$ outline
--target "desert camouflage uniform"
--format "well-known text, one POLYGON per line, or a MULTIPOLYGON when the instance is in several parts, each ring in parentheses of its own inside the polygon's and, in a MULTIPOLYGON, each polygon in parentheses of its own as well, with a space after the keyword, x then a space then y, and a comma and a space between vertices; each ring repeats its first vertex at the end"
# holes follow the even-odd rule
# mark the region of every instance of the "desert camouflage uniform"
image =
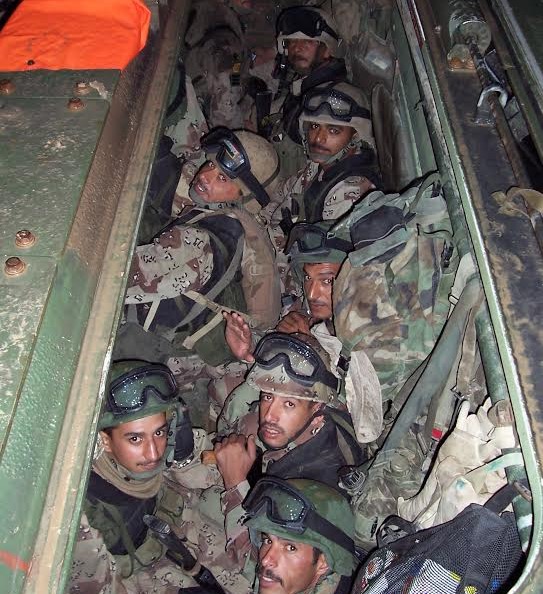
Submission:
MULTIPOLYGON (((261 216, 269 221, 268 230, 276 251, 276 259, 282 285, 282 294, 294 294, 296 282, 290 277, 288 259, 283 252, 287 237, 280 226, 284 209, 288 209, 292 214, 292 223, 301 222, 307 220, 303 212, 303 195, 313 181, 322 179, 323 171, 317 163, 310 160, 302 171, 286 180, 282 186, 276 191, 269 205, 262 211, 261 216), (299 210, 299 214, 294 214, 298 207, 294 205, 301 205, 302 210, 299 210)), ((322 212, 315 222, 322 220, 336 220, 346 213, 374 186, 367 178, 360 176, 350 176, 337 183, 328 193, 325 198, 322 212)))
POLYGON ((269 1, 256 3, 255 10, 245 11, 239 14, 225 2, 218 0, 201 0, 193 3, 195 18, 186 34, 185 40, 189 49, 185 59, 187 73, 192 77, 197 96, 202 103, 210 127, 222 125, 232 128, 244 128, 249 119, 251 102, 246 93, 247 80, 251 76, 256 76, 262 79, 269 85, 273 85, 274 81, 271 76, 275 55, 275 19, 278 13, 279 5, 269 1), (264 43, 264 47, 255 45, 264 43))
MULTIPOLYGON (((334 470, 345 464, 337 457, 344 455, 337 442, 335 423, 327 417, 324 426, 316 434, 309 428, 284 448, 277 450, 267 450, 262 442, 257 437, 256 444, 265 453, 254 463, 260 465, 262 474, 269 473, 285 478, 292 476, 318 479, 337 488, 337 476, 334 470), (319 451, 320 457, 317 461, 308 454, 314 448, 319 451)), ((227 535, 225 545, 228 556, 232 563, 237 564, 249 582, 254 581, 254 563, 249 562, 253 551, 248 530, 244 525, 245 513, 241 505, 250 489, 249 481, 244 481, 232 488, 227 490, 221 487, 213 487, 205 492, 206 502, 201 504, 199 511, 205 519, 204 524, 210 526, 215 541, 220 533, 227 535)), ((256 435, 258 430, 258 412, 249 412, 233 425, 233 431, 245 435, 256 435)))
POLYGON ((186 108, 184 114, 178 121, 167 126, 165 130, 165 135, 172 139, 173 143, 171 150, 172 153, 183 160, 198 162, 203 160, 204 154, 200 146, 200 140, 203 135, 208 132, 208 126, 197 98, 190 76, 185 76, 186 102, 186 108))
MULTIPOLYGON (((220 327, 214 329, 217 334, 209 334, 218 340, 213 359, 203 356, 197 344, 194 351, 182 345, 181 341, 185 336, 175 332, 175 324, 179 314, 173 313, 170 305, 166 305, 165 314, 161 316, 159 307, 157 315, 153 320, 153 309, 158 303, 169 302, 174 303, 189 290, 204 294, 208 291, 207 285, 217 265, 214 245, 209 232, 190 223, 173 225, 150 244, 136 247, 125 303, 131 306, 138 306, 138 323, 155 334, 173 343, 168 357, 154 358, 166 362, 174 374, 181 388, 192 390, 198 380, 213 380, 215 386, 211 395, 217 395, 218 400, 213 415, 217 414, 228 393, 241 382, 247 369, 246 365, 233 359, 225 343, 220 327)), ((270 328, 278 319, 270 319, 270 294, 267 290, 267 303, 249 305, 251 301, 262 301, 263 286, 272 287, 270 278, 261 279, 258 272, 263 266, 256 248, 261 242, 258 237, 247 240, 249 231, 237 220, 243 216, 242 207, 224 205, 223 209, 212 211, 193 209, 189 212, 200 213, 203 220, 209 217, 226 216, 232 218, 243 243, 237 275, 242 272, 241 280, 236 278, 230 283, 242 301, 238 304, 224 303, 244 312, 247 308, 253 315, 251 323, 258 327, 270 328)), ((264 246, 270 253, 270 266, 274 266, 270 247, 264 246)), ((225 269, 230 262, 220 262, 225 269)), ((201 385, 202 392, 206 392, 206 386, 201 385)), ((133 354, 122 352, 123 357, 133 354)), ((245 216, 251 218, 246 211, 245 216)))
POLYGON ((281 178, 285 179, 297 173, 305 164, 306 158, 303 146, 299 137, 298 120, 303 95, 315 86, 324 82, 341 80, 347 78, 347 73, 343 59, 332 58, 327 62, 320 65, 308 75, 301 77, 296 77, 291 81, 287 94, 273 100, 270 111, 270 120, 273 124, 270 134, 270 139, 279 155, 281 164, 281 178))
MULTIPOLYGON (((210 486, 221 482, 220 475, 214 466, 204 466, 200 461, 201 452, 212 447, 207 434, 202 430, 194 429, 195 447, 193 460, 176 468, 175 464, 164 472, 164 485, 179 495, 179 503, 183 510, 178 522, 172 528, 179 537, 187 536, 187 546, 198 560, 212 571, 218 580, 228 592, 243 594, 251 592, 249 585, 236 569, 232 569, 224 550, 224 539, 211 533, 205 518, 198 513, 199 504, 206 501, 205 493, 210 486)), ((87 517, 83 514, 73 557, 71 578, 68 593, 73 594, 147 594, 154 592, 165 594, 177 594, 180 588, 193 587, 199 585, 173 561, 163 557, 149 567, 140 568, 127 578, 122 578, 114 556, 108 551, 100 532, 90 526, 87 517)))

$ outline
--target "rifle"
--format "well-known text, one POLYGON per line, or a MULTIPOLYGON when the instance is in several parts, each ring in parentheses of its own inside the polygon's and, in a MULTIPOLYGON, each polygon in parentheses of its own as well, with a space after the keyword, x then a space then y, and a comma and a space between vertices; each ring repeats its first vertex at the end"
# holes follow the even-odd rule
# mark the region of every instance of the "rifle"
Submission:
POLYGON ((143 518, 144 522, 150 530, 152 536, 158 540, 167 547, 167 551, 166 556, 184 570, 187 574, 192 576, 195 580, 204 590, 210 594, 226 594, 222 587, 217 581, 210 570, 200 564, 183 542, 171 529, 170 524, 154 515, 145 514, 143 518))

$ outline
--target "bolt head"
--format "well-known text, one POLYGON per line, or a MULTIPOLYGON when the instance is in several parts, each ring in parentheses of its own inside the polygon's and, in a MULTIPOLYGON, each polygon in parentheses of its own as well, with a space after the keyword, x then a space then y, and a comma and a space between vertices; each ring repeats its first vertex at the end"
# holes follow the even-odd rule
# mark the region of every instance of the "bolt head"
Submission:
POLYGON ((91 89, 90 85, 88 82, 84 81, 79 81, 75 83, 74 88, 74 92, 78 95, 86 95, 90 93, 91 89))
POLYGON ((22 274, 26 268, 26 263, 21 259, 17 257, 10 257, 5 261, 5 265, 4 270, 6 274, 10 276, 14 276, 22 274))
POLYGON ((77 97, 72 97, 68 102, 67 106, 70 111, 78 111, 82 110, 85 106, 83 100, 77 97))
POLYGON ((27 230, 21 230, 16 233, 15 239, 15 243, 17 247, 25 248, 30 247, 36 242, 36 237, 31 231, 27 230))
POLYGON ((14 92, 16 87, 14 83, 9 79, 1 79, 0 82, 0 94, 8 95, 14 92))

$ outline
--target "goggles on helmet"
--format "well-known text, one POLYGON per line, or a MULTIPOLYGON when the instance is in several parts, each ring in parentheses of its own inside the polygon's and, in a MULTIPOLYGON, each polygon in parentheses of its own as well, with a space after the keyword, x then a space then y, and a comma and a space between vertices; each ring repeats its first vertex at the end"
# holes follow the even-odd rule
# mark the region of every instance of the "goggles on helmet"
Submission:
POLYGON ((172 373, 162 366, 151 365, 139 368, 136 372, 121 376, 112 382, 107 393, 107 409, 114 415, 121 415, 138 411, 145 407, 151 394, 164 403, 172 402, 178 394, 178 388, 172 373))
POLYGON ((321 535, 350 552, 354 554, 354 542, 350 537, 319 514, 310 500, 292 486, 285 480, 271 476, 260 479, 251 490, 243 503, 243 507, 251 519, 264 513, 269 521, 287 530, 300 535, 309 529, 321 535))
POLYGON ((206 135, 201 142, 202 147, 206 153, 215 153, 215 159, 222 171, 231 179, 239 178, 255 196, 256 199, 262 207, 266 206, 269 202, 269 197, 261 184, 251 172, 251 168, 250 161, 239 139, 232 131, 225 127, 217 127, 206 135))
POLYGON ((305 7, 293 7, 283 11, 279 17, 277 23, 277 35, 288 36, 299 32, 311 37, 320 37, 321 33, 327 33, 336 40, 340 40, 338 34, 330 27, 319 13, 305 7))
POLYGON ((324 113, 341 121, 350 122, 353 117, 358 117, 366 119, 370 119, 371 115, 368 109, 359 106, 350 96, 335 89, 330 87, 322 89, 316 89, 308 91, 304 96, 303 105, 303 111, 309 114, 319 115, 324 113))
POLYGON ((254 354, 255 361, 258 366, 266 370, 270 370, 282 365, 288 376, 296 382, 304 386, 310 387, 319 382, 333 389, 338 389, 338 380, 331 372, 327 370, 324 363, 315 351, 306 343, 291 335, 275 332, 266 335, 258 344, 254 354), (295 355, 290 357, 288 352, 295 355))
POLYGON ((285 249, 285 253, 289 254, 295 244, 299 252, 304 253, 316 253, 320 250, 325 253, 332 249, 337 249, 346 253, 353 248, 351 243, 335 237, 329 237, 327 232, 318 226, 310 223, 302 223, 295 224, 291 229, 285 249))

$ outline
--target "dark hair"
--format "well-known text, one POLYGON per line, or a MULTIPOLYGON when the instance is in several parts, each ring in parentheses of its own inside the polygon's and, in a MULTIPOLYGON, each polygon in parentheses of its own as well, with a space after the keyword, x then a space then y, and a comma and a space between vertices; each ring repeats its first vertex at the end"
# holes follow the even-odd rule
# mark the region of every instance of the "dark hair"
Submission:
POLYGON ((312 562, 315 566, 321 554, 323 554, 321 550, 316 547, 313 547, 313 560, 312 562))

